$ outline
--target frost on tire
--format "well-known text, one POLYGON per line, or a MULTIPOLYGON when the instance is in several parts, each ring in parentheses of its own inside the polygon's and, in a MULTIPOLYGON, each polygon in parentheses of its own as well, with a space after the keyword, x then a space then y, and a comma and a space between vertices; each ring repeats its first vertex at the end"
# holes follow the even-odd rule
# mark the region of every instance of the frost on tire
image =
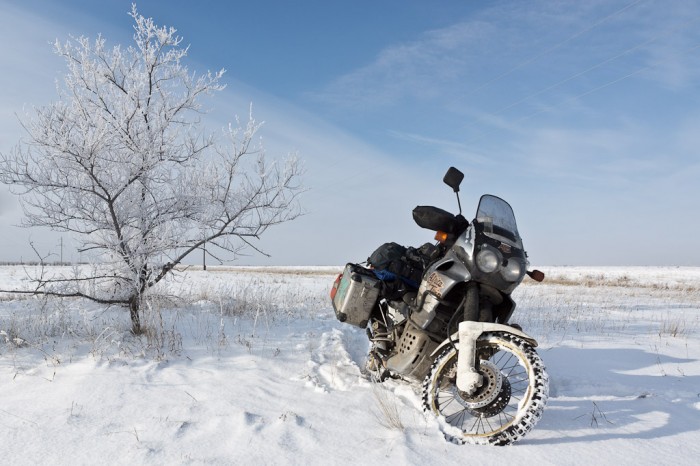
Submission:
POLYGON ((479 371, 484 377, 484 384, 471 396, 458 390, 456 384, 457 351, 454 346, 448 347, 437 357, 423 383, 423 404, 425 410, 437 416, 446 438, 455 443, 506 445, 512 444, 531 430, 541 417, 548 397, 548 378, 543 362, 528 342, 514 335, 503 333, 485 333, 477 340, 477 354, 479 362, 479 371))

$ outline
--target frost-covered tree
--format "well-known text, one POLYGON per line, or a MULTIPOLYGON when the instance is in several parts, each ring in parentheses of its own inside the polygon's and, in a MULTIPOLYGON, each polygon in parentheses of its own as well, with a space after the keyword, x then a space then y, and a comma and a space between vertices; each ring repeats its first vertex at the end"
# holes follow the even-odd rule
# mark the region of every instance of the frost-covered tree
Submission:
POLYGON ((141 333, 140 309, 146 293, 192 253, 205 247, 208 255, 223 251, 237 253, 259 237, 268 227, 297 218, 300 169, 294 157, 268 164, 256 133, 261 126, 250 115, 247 123, 237 122, 219 137, 204 132, 200 124, 201 98, 222 90, 222 72, 196 75, 182 63, 188 52, 174 28, 157 26, 152 20, 139 15, 134 5, 130 13, 134 21, 134 45, 108 47, 101 35, 94 40, 82 37, 55 43, 55 53, 64 58, 68 69, 58 86, 59 100, 36 110, 22 122, 28 136, 9 153, 0 155, 0 181, 11 186, 23 204, 26 227, 46 227, 75 235, 83 252, 96 259, 92 270, 69 278, 37 278, 36 294, 82 297, 102 303, 123 305, 129 308, 134 333, 141 333))

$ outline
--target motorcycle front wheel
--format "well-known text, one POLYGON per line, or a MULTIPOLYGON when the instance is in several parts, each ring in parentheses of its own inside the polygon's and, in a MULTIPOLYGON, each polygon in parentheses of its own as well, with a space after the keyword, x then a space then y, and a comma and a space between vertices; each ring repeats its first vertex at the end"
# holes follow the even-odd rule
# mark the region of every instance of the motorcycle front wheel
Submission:
POLYGON ((530 344, 518 337, 507 333, 494 332, 481 335, 477 341, 477 350, 478 369, 483 377, 484 383, 474 394, 469 394, 460 391, 456 385, 457 357, 458 352, 455 346, 448 346, 435 360, 423 383, 423 402, 425 410, 432 413, 447 424, 443 430, 446 438, 456 443, 507 445, 512 444, 531 430, 541 417, 548 397, 548 378, 543 362, 530 344))

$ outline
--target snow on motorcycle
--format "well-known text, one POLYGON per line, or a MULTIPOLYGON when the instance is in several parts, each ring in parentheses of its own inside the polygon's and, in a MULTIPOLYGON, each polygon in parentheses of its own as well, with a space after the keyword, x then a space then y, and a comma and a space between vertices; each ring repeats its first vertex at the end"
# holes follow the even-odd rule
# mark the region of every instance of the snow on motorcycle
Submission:
POLYGON ((382 245, 367 260, 368 268, 350 262, 332 285, 331 298, 337 318, 341 321, 367 330, 370 346, 366 369, 379 381, 391 377, 422 383, 422 400, 425 411, 436 416, 447 439, 457 443, 508 445, 518 440, 533 428, 542 415, 548 396, 548 377, 543 362, 535 350, 537 342, 517 325, 509 322, 516 306, 510 295, 527 275, 537 281, 545 279, 542 271, 527 271, 529 264, 511 206, 499 197, 488 195, 481 196, 475 217, 471 223, 462 216, 459 189, 464 175, 452 166, 442 180, 457 194, 459 214, 455 215, 437 207, 419 206, 413 210, 413 218, 419 226, 436 232, 436 243, 427 243, 418 248, 407 248, 392 242, 382 245))

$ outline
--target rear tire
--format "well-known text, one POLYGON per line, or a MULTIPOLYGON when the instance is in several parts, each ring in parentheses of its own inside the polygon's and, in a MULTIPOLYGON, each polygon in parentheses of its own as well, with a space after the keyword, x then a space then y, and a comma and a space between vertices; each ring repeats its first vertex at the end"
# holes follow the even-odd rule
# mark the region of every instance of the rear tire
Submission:
POLYGON ((508 333, 495 332, 482 334, 477 341, 477 357, 479 361, 479 371, 484 377, 484 385, 471 396, 457 390, 456 382, 457 352, 455 346, 447 347, 434 362, 423 383, 423 404, 426 411, 432 413, 445 423, 444 432, 446 439, 458 443, 508 445, 518 440, 532 429, 541 417, 548 398, 548 376, 542 361, 531 345, 521 338, 508 333))

